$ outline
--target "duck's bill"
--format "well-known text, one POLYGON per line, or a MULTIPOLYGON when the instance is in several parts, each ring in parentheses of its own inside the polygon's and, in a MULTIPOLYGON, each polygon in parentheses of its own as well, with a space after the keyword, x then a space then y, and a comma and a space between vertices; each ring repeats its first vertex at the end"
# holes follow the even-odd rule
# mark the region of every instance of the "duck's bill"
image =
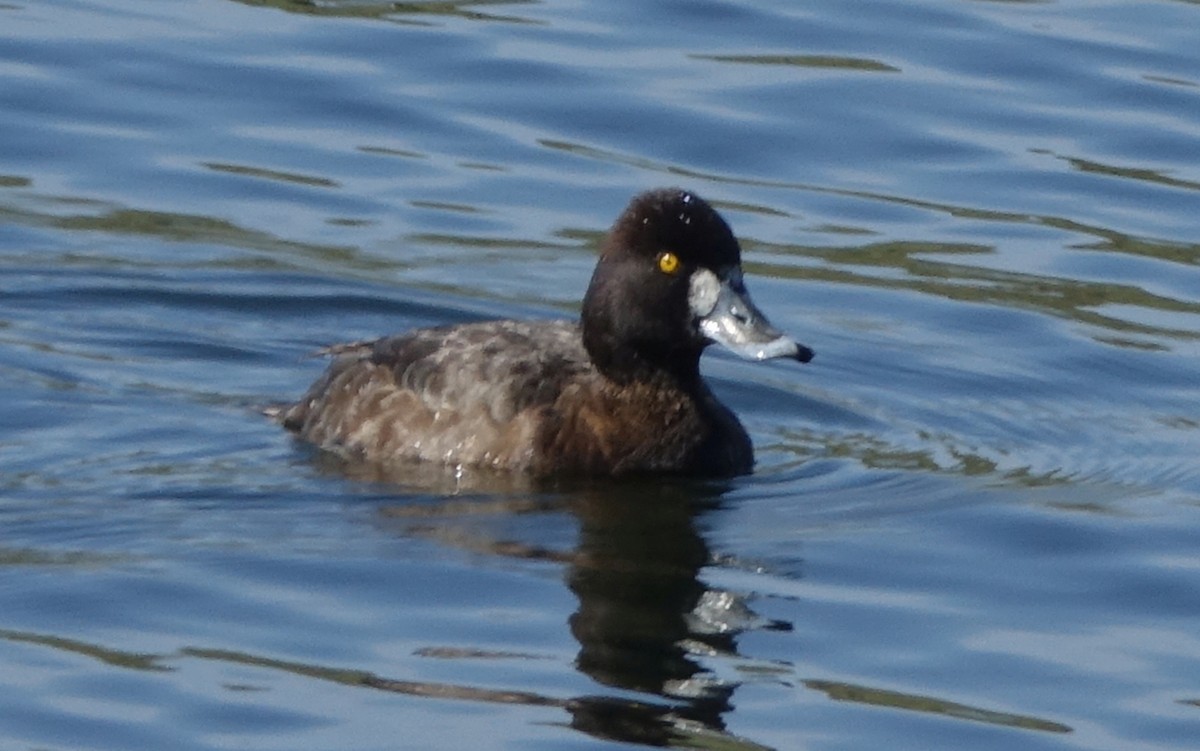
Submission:
POLYGON ((746 359, 759 360, 787 358, 807 363, 815 356, 813 350, 797 342, 774 327, 752 302, 738 276, 721 279, 712 274, 712 279, 700 280, 693 278, 691 307, 698 315, 699 329, 704 336, 746 359), (700 314, 707 307, 709 312, 700 314))

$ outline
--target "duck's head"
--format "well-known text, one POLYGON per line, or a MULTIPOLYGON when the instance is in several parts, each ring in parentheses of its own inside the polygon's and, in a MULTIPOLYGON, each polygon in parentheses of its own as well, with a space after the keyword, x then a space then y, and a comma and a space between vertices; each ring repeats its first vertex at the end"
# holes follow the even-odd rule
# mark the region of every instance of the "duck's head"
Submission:
POLYGON ((605 242, 582 307, 583 340, 594 363, 607 375, 618 380, 636 379, 646 372, 665 372, 684 378, 696 377, 700 352, 714 342, 749 360, 788 358, 808 363, 814 353, 773 327, 753 303, 743 283, 740 246, 726 222, 708 203, 691 192, 673 188, 650 191, 636 196, 614 224, 605 242))

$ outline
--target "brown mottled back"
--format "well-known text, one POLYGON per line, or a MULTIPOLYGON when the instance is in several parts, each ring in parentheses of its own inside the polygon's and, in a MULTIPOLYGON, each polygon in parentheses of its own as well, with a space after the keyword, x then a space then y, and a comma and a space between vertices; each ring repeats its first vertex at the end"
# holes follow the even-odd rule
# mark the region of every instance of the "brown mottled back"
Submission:
POLYGON ((422 460, 513 469, 525 469, 531 462, 539 410, 556 400, 565 383, 587 370, 588 364, 575 323, 497 321, 426 329, 402 335, 336 348, 336 361, 296 404, 281 413, 283 424, 323 448, 372 461, 422 460))

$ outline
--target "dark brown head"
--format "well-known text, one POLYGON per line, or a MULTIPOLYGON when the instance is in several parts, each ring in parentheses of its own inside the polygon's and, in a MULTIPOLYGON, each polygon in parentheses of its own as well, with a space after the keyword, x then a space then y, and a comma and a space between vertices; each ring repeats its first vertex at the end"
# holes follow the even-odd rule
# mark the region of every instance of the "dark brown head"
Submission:
POLYGON ((807 363, 813 352, 775 330, 751 301, 742 281, 740 246, 726 222, 707 202, 690 192, 671 187, 637 195, 614 224, 604 244, 582 308, 583 342, 600 371, 622 383, 663 372, 686 382, 698 376, 698 359, 703 348, 716 341, 749 360, 787 357, 807 363))

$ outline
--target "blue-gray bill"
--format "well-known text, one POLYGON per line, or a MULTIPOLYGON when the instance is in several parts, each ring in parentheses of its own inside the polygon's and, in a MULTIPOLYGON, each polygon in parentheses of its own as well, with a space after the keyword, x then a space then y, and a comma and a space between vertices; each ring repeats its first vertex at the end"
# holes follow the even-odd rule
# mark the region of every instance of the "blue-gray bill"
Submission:
POLYGON ((793 359, 806 363, 814 357, 813 350, 797 342, 774 327, 751 300, 740 280, 736 278, 720 279, 715 300, 710 311, 699 318, 698 325, 702 334, 710 340, 721 345, 745 359, 762 360, 781 358, 793 359))

